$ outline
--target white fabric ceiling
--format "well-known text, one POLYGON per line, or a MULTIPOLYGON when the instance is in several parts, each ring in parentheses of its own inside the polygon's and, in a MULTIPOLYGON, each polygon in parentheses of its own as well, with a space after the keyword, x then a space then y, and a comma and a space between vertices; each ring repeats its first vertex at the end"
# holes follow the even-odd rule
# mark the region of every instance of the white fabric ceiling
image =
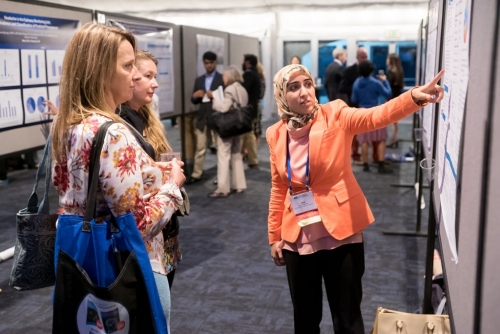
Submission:
POLYGON ((242 0, 156 0, 48 0, 47 2, 125 14, 178 24, 194 26, 263 38, 272 29, 277 38, 303 38, 307 36, 325 36, 337 38, 383 39, 385 30, 399 30, 402 39, 415 39, 420 21, 425 18, 429 0, 402 0, 398 1, 382 0, 242 0))

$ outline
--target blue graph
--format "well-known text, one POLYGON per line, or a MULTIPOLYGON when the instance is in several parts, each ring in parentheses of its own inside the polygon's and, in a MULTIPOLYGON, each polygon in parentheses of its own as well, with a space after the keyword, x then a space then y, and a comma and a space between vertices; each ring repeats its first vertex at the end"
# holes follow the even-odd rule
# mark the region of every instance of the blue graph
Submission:
POLYGON ((29 97, 26 102, 27 108, 29 113, 34 113, 36 108, 35 101, 32 97, 29 97))
POLYGON ((43 101, 46 99, 42 96, 40 96, 39 98, 38 96, 37 102, 37 106, 39 111, 43 113, 44 111, 45 113, 45 104, 44 106, 43 101))
POLYGON ((0 102, 0 119, 3 118, 11 118, 16 116, 16 107, 11 105, 10 101, 7 101, 7 106, 1 104, 0 102))

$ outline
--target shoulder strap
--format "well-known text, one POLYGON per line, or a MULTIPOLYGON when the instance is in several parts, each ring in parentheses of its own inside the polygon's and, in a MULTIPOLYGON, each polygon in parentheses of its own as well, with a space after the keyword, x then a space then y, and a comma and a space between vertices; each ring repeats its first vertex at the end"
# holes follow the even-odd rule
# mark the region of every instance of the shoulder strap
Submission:
POLYGON ((84 219, 84 225, 88 225, 95 216, 97 194, 99 181, 100 161, 100 157, 102 149, 107 132, 108 128, 115 122, 109 121, 102 124, 99 128, 93 140, 90 154, 89 165, 89 179, 87 197, 85 214, 84 219))
POLYGON ((49 206, 48 194, 50 186, 51 176, 51 164, 52 160, 51 153, 51 135, 47 139, 45 147, 44 146, 43 156, 40 162, 39 167, 36 173, 35 183, 33 187, 32 192, 28 201, 27 210, 25 210, 29 213, 41 213, 48 214, 50 209, 49 206), (39 181, 44 170, 45 166, 45 186, 44 197, 39 208, 38 206, 38 197, 36 193, 39 181))

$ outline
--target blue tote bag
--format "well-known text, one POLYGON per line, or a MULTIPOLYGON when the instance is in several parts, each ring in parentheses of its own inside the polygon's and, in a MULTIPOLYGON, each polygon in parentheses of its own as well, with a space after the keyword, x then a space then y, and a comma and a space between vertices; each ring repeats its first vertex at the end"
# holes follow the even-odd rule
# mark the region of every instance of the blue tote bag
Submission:
POLYGON ((94 221, 100 168, 100 156, 107 129, 114 122, 107 122, 100 127, 93 141, 90 157, 89 172, 89 184, 85 216, 69 215, 60 215, 56 234, 55 253, 56 283, 54 293, 53 333, 112 333, 117 334, 150 333, 167 334, 167 326, 146 248, 131 213, 100 223, 94 221))

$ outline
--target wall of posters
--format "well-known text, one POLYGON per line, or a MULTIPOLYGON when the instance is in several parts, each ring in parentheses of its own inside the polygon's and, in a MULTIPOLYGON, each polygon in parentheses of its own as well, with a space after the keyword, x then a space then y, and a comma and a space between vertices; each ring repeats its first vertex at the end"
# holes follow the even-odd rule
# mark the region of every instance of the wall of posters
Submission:
POLYGON ((458 261, 455 227, 456 223, 457 179, 464 113, 469 77, 469 56, 470 34, 471 0, 448 0, 447 3, 444 42, 444 50, 443 61, 445 72, 442 82, 445 92, 444 98, 440 105, 438 149, 437 156, 439 169, 438 174, 438 183, 443 220, 454 261, 458 261))
POLYGON ((6 12, 0 12, 0 131, 31 124, 50 121, 50 117, 43 113, 48 109, 42 102, 48 98, 52 99, 57 106, 59 101, 58 86, 62 69, 62 61, 64 57, 64 49, 79 25, 79 21, 6 12))

